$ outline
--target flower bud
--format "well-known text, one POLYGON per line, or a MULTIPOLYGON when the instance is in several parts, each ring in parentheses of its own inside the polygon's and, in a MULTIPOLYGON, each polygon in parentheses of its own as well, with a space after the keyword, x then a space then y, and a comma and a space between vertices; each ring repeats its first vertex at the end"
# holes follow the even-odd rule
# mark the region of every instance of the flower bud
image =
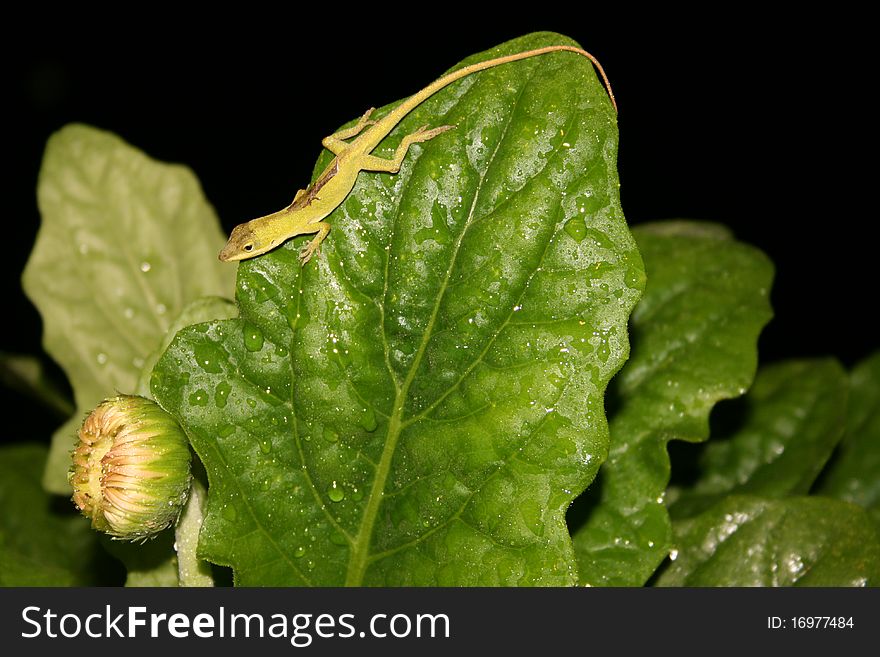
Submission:
POLYGON ((99 404, 85 420, 79 431, 77 445, 72 454, 73 464, 68 478, 74 489, 73 500, 78 509, 92 521, 92 527, 120 539, 133 540, 146 539, 173 524, 185 504, 190 489, 190 453, 188 441, 182 429, 173 418, 154 402, 142 397, 122 395, 105 400, 99 404))

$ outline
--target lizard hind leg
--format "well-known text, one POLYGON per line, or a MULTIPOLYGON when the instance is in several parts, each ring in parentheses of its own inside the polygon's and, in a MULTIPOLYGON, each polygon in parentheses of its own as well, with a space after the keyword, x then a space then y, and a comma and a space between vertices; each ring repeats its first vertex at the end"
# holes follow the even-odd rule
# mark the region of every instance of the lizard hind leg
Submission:
POLYGON ((428 141, 440 134, 457 127, 453 125, 444 125, 429 130, 426 125, 403 137, 391 160, 370 155, 364 155, 359 165, 362 170, 393 173, 397 173, 411 145, 417 143, 428 141))
POLYGON ((325 222, 319 222, 309 226, 318 230, 315 236, 299 253, 301 265, 306 265, 315 253, 320 254, 320 246, 330 231, 331 227, 329 223, 325 222))

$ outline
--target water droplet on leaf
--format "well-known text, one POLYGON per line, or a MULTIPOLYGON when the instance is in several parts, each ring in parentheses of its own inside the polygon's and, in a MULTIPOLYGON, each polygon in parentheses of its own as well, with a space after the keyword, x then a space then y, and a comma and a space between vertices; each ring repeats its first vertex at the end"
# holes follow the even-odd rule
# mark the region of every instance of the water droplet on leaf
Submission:
POLYGON ((264 337, 260 329, 249 323, 245 323, 244 330, 244 342, 245 346, 249 351, 254 352, 261 350, 264 343, 264 337))
POLYGON ((378 425, 374 411, 371 407, 368 407, 363 409, 359 422, 360 426, 364 429, 369 432, 375 431, 378 425))
POLYGON ((218 347, 210 343, 203 343, 195 346, 194 351, 194 355, 197 363, 206 373, 217 373, 221 372, 220 361, 224 359, 224 354, 218 347))
POLYGON ((333 481, 327 492, 328 498, 333 502, 340 502, 345 498, 345 493, 341 486, 338 485, 336 481, 333 481))
POLYGON ((565 232, 574 239, 578 243, 582 242, 587 233, 587 228, 584 219, 580 217, 576 217, 566 222, 564 228, 565 232))
POLYGON ((205 406, 208 402, 208 393, 202 389, 198 389, 193 393, 189 396, 189 400, 190 404, 200 406, 205 406))
POLYGON ((224 408, 227 404, 228 400, 228 396, 231 390, 231 385, 225 381, 218 384, 215 389, 214 397, 215 405, 219 408, 224 408))
POLYGON ((629 266, 626 271, 624 281, 627 286, 632 289, 641 289, 644 284, 644 274, 634 266, 629 266))

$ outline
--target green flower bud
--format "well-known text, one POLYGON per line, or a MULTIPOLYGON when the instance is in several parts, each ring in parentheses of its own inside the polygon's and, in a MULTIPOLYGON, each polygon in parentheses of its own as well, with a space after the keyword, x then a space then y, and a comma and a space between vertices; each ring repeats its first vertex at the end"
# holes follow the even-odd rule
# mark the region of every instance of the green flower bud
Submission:
POLYGON ((72 454, 73 464, 68 478, 74 489, 73 501, 79 510, 92 521, 92 527, 119 539, 134 540, 147 539, 175 522, 186 502, 190 487, 190 453, 188 441, 182 429, 173 418, 154 402, 142 397, 122 395, 102 401, 85 420, 79 431, 77 445, 72 454))

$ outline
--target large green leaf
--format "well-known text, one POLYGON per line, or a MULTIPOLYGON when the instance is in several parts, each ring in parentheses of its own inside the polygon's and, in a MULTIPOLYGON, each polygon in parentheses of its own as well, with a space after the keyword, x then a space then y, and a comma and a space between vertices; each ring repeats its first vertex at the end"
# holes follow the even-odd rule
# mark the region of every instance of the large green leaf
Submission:
POLYGON ((685 517, 702 511, 727 494, 745 494, 780 497, 807 493, 840 439, 846 422, 848 384, 846 374, 838 362, 832 359, 783 362, 762 368, 744 401, 741 417, 737 418, 737 426, 728 434, 714 435, 701 456, 699 479, 679 495, 670 508, 673 517, 685 517))
POLYGON ((633 349, 630 359, 609 390, 609 398, 616 402, 611 412, 611 452, 594 485, 572 508, 569 515, 582 583, 593 585, 643 585, 669 552, 672 526, 662 499, 671 474, 666 442, 673 439, 695 442, 708 438, 708 415, 717 401, 742 394, 751 383, 757 363, 757 336, 772 314, 767 300, 774 270, 762 252, 732 239, 727 229, 711 224, 677 221, 639 226, 633 231, 645 261, 649 280, 645 295, 634 312, 631 322, 633 349))
MULTIPOLYGON (((329 218, 333 228, 320 256, 301 269, 297 255, 303 238, 239 266, 238 291, 241 319, 192 327, 180 333, 154 371, 153 391, 157 399, 180 418, 207 470, 210 484, 207 516, 199 541, 202 555, 233 568, 241 585, 461 585, 572 584, 577 572, 564 516, 568 504, 591 481, 608 448, 602 393, 628 352, 626 320, 643 287, 643 266, 620 209, 616 169, 617 132, 614 112, 588 61, 572 53, 555 53, 488 70, 452 85, 416 109, 375 151, 389 157, 403 136, 422 125, 454 124, 457 128, 411 149, 398 175, 361 173, 355 190, 329 218)), ((544 33, 527 36, 471 58, 469 62, 555 43, 572 43, 562 36, 544 33)), ((328 164, 331 155, 322 153, 316 171, 328 164)))
POLYGON ((56 434, 43 482, 48 490, 61 494, 70 493, 66 479, 73 434, 82 416, 102 399, 118 391, 133 391, 145 359, 159 344, 173 320, 187 302, 204 295, 230 295, 233 289, 232 272, 217 261, 216 255, 224 240, 214 213, 189 168, 156 162, 111 134, 81 125, 70 125, 50 138, 39 177, 38 197, 42 221, 35 246, 23 275, 24 288, 43 316, 45 349, 62 366, 74 389, 77 412, 56 434))
POLYGON ((91 530, 88 520, 75 512, 71 505, 59 510, 54 507, 54 499, 41 488, 40 480, 47 454, 46 448, 40 445, 18 444, 0 448, 0 525, 0 586, 85 586, 98 584, 106 574, 107 560, 99 546, 97 534, 91 530))
POLYGON ((821 497, 792 497, 776 499, 732 495, 698 516, 676 523, 676 549, 672 554, 673 559, 658 579, 659 586, 877 586, 880 582, 880 536, 862 508, 847 502, 821 497))
POLYGON ((850 391, 846 432, 839 446, 839 452, 818 488, 818 493, 850 501, 867 508, 874 518, 880 521, 880 351, 854 367, 850 377, 850 391))

